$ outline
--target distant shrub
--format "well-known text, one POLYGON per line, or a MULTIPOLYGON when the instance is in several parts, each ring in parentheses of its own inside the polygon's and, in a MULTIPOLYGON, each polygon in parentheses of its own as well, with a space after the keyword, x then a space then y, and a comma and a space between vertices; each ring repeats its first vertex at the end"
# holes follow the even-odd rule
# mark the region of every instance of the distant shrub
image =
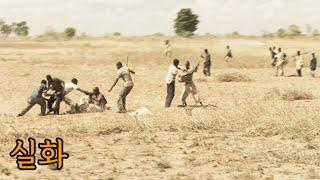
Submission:
POLYGON ((229 74, 225 74, 218 76, 219 83, 220 82, 248 82, 253 80, 248 77, 244 75, 236 73, 227 73, 229 74))
POLYGON ((170 162, 166 160, 161 160, 163 161, 158 162, 157 166, 162 169, 166 169, 171 168, 170 162))
POLYGON ((294 91, 289 91, 283 94, 282 97, 283 100, 291 101, 302 100, 309 100, 314 99, 314 97, 312 93, 308 92, 301 91, 297 90, 292 90, 294 91))
POLYGON ((64 33, 65 37, 69 38, 73 38, 76 34, 76 29, 72 27, 67 27, 64 31, 64 33))
POLYGON ((115 32, 114 31, 113 36, 121 36, 121 33, 119 32, 115 32))
POLYGON ((159 32, 157 33, 155 33, 151 36, 154 36, 161 37, 165 35, 159 32))

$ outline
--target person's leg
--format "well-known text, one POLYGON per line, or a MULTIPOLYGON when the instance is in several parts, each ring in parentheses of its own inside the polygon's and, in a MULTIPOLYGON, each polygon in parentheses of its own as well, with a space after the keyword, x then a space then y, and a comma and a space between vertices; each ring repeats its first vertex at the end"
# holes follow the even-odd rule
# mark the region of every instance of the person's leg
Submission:
POLYGON ((206 66, 205 65, 203 69, 203 73, 206 77, 207 75, 206 70, 206 66))
POLYGON ((133 87, 124 87, 121 91, 119 95, 118 104, 118 108, 119 112, 126 112, 126 96, 129 94, 133 87))
POLYGON ((18 114, 18 116, 23 116, 24 115, 36 104, 34 100, 30 99, 29 98, 27 107, 23 109, 21 113, 18 114))
POLYGON ((63 100, 64 96, 64 93, 62 92, 58 92, 60 93, 57 93, 55 98, 56 98, 54 109, 54 114, 59 114, 60 112, 60 105, 63 100))
POLYGON ((208 69, 207 72, 208 76, 211 76, 211 65, 208 65, 208 69))
POLYGON ((282 65, 280 66, 281 72, 281 76, 284 76, 284 66, 282 65))
POLYGON ((186 106, 187 105, 186 100, 188 96, 190 91, 189 90, 189 85, 187 84, 185 84, 182 91, 181 97, 182 105, 186 106))
POLYGON ((52 97, 51 95, 49 99, 48 100, 47 107, 48 105, 48 113, 52 112, 54 109, 53 110, 53 105, 56 99, 54 95, 52 97))
POLYGON ((166 108, 170 107, 175 94, 175 83, 174 81, 169 84, 167 84, 167 95, 166 100, 165 107, 168 107, 166 108))
POLYGON ((37 100, 37 105, 38 103, 41 107, 41 115, 44 116, 46 112, 46 102, 44 98, 42 97, 38 99, 37 100))
POLYGON ((129 94, 133 88, 133 86, 129 87, 126 87, 126 88, 123 100, 124 108, 125 111, 127 111, 126 104, 126 98, 129 94))
POLYGON ((302 77, 302 72, 300 68, 298 71, 299 77, 302 77))
POLYGON ((197 105, 198 103, 202 104, 199 97, 197 90, 197 89, 194 83, 191 83, 190 86, 190 91, 197 105))

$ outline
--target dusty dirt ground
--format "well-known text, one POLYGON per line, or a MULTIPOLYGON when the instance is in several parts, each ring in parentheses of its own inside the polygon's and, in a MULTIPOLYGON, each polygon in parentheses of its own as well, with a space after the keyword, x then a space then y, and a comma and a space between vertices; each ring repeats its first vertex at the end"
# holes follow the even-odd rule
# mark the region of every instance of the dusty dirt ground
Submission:
MULTIPOLYGON (((171 38, 174 55, 183 62, 188 59, 194 64, 200 60, 201 49, 209 48, 213 58, 213 77, 205 78, 200 71, 193 75, 201 97, 208 108, 178 108, 182 84, 177 83, 176 95, 171 109, 163 109, 166 88, 164 80, 168 66, 173 59, 163 57, 163 42, 166 37, 114 37, 66 41, 60 42, 44 40, 4 40, 0 42, 0 98, 1 102, 0 107, 0 179, 221 179, 320 179, 319 125, 320 95, 319 71, 314 79, 310 77, 308 69, 310 55, 306 55, 306 66, 303 78, 293 77, 274 77, 274 70, 270 66, 268 46, 280 46, 291 56, 298 49, 309 52, 319 50, 320 42, 311 40, 272 40, 250 39, 218 39, 207 37, 188 39, 171 38), (28 96, 47 73, 69 82, 73 77, 79 78, 79 87, 90 90, 97 85, 106 96, 111 110, 99 113, 39 117, 40 108, 36 105, 26 116, 19 118, 14 117, 26 106, 28 96), (64 167, 60 172, 49 166, 40 166, 34 171, 19 171, 15 159, 8 156, 18 137, 26 141, 30 136, 41 142, 45 137, 53 140, 57 137, 63 138, 65 151, 71 156, 64 163, 64 167), (116 113, 116 100, 122 84, 121 81, 111 94, 107 92, 116 75, 115 63, 126 58, 129 54, 129 66, 138 73, 134 78, 135 86, 127 101, 129 110, 133 111, 141 107, 147 107, 153 114, 148 116, 132 116, 116 113), (238 73, 252 80, 247 82, 221 82, 218 78, 228 73, 238 73), (297 101, 290 101, 284 98, 286 94, 295 90, 297 95, 307 93, 311 98, 297 101), (223 62, 226 44, 231 45, 235 57, 232 63, 223 62)), ((292 57, 286 71, 286 76, 295 75, 294 64, 292 57)), ((76 102, 81 95, 78 91, 71 95, 76 102)), ((189 96, 188 103, 193 105, 193 100, 189 96)), ((64 111, 68 107, 63 105, 64 111)))

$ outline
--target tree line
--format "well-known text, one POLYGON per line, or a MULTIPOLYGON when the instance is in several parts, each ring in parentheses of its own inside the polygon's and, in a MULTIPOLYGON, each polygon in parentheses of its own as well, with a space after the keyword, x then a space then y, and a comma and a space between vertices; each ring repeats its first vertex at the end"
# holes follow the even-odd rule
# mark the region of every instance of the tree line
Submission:
MULTIPOLYGON (((194 32, 198 29, 198 25, 200 22, 198 18, 199 16, 193 12, 191 8, 183 8, 178 11, 173 25, 175 32, 178 36, 186 37, 190 37, 194 35, 194 32)), ((272 32, 264 31, 262 34, 263 37, 281 37, 279 38, 302 36, 306 35, 313 36, 320 36, 320 31, 307 23, 305 34, 298 25, 293 24, 286 28, 279 28, 276 32, 272 32)), ((26 21, 17 22, 9 23, 5 22, 4 20, 0 18, 0 33, 2 36, 7 37, 14 33, 17 36, 28 36, 29 32, 29 27, 26 21)), ((50 36, 56 38, 64 37, 67 38, 73 38, 77 32, 75 28, 71 27, 66 27, 63 32, 57 32, 51 29, 43 34, 42 36, 50 36)), ((241 35, 239 32, 235 31, 227 35, 233 37, 240 37, 241 35)), ((112 35, 117 36, 121 36, 121 33, 116 32, 112 35)), ((81 36, 86 36, 83 32, 81 36)))
POLYGON ((9 35, 13 33, 17 36, 27 36, 29 33, 29 28, 26 21, 17 22, 9 23, 6 22, 2 19, 0 19, 0 33, 1 35, 6 37, 11 36, 9 35))
POLYGON ((318 36, 320 35, 320 31, 318 29, 314 28, 309 24, 306 24, 305 28, 305 32, 304 34, 302 28, 297 25, 293 24, 289 26, 287 27, 289 28, 279 28, 276 32, 272 32, 264 31, 262 35, 264 37, 277 37, 282 38, 289 37, 306 36, 318 36))

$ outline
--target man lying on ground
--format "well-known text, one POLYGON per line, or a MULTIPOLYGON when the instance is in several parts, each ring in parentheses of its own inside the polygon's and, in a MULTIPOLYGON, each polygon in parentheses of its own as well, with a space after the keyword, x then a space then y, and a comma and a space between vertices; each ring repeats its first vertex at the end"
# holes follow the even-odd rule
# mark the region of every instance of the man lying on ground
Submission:
POLYGON ((92 92, 84 91, 82 92, 88 96, 81 98, 80 103, 78 107, 79 113, 90 112, 102 112, 104 111, 106 107, 107 101, 105 97, 100 91, 98 87, 95 87, 92 92))

